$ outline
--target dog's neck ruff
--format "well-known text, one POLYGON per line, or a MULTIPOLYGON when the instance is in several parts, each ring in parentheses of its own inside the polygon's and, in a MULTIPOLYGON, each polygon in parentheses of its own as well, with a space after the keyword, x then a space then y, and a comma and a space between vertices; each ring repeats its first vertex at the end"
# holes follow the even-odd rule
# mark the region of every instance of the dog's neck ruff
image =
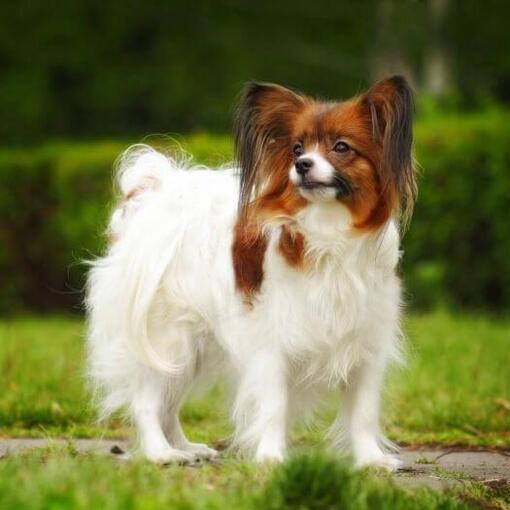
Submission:
POLYGON ((392 271, 398 261, 398 232, 393 220, 390 220, 378 230, 367 232, 358 230, 352 226, 352 220, 348 210, 340 203, 320 204, 311 203, 297 212, 294 216, 278 216, 267 218, 259 224, 255 223, 246 224, 239 218, 234 232, 233 251, 233 261, 237 290, 244 294, 246 303, 251 303, 252 299, 260 290, 264 281, 266 260, 274 252, 281 256, 289 267, 297 271, 305 272, 311 277, 334 271, 346 271, 362 272, 373 266, 386 267, 392 271))

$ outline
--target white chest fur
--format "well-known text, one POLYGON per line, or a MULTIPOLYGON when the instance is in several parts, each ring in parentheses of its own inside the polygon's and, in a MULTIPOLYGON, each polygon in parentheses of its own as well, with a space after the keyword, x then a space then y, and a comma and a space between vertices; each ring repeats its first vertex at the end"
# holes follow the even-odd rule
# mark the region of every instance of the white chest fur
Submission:
POLYGON ((376 234, 354 234, 346 225, 347 217, 338 214, 338 206, 334 212, 321 207, 307 211, 297 220, 306 240, 305 266, 299 268, 291 267, 277 249, 279 229, 274 229, 265 259, 265 280, 257 304, 257 313, 267 316, 284 351, 294 360, 301 378, 317 381, 323 379, 331 382, 346 381, 352 368, 368 357, 377 355, 385 339, 385 325, 398 323, 399 281, 395 274, 395 267, 398 261, 398 231, 392 221, 376 234), (333 212, 335 221, 331 221, 333 212))

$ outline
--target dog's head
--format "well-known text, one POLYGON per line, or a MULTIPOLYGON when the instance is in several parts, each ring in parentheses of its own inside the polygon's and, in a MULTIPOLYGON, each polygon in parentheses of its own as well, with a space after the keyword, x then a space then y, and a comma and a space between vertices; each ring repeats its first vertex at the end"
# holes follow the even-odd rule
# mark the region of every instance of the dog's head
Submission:
POLYGON ((326 102, 316 100, 275 84, 252 82, 246 85, 239 104, 235 124, 236 153, 241 170, 240 212, 245 214, 250 206, 269 213, 291 215, 312 202, 342 203, 351 213, 353 226, 358 229, 377 229, 399 210, 404 221, 410 217, 416 194, 416 186, 412 158, 412 129, 413 101, 411 89, 404 78, 395 76, 377 83, 366 93, 344 102, 326 102))

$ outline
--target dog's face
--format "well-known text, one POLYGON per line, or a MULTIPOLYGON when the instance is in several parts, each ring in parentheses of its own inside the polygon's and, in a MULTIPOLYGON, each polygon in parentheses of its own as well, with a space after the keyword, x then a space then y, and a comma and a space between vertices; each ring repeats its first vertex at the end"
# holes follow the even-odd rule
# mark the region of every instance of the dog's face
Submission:
POLYGON ((354 226, 359 229, 374 229, 385 223, 397 207, 400 198, 404 214, 409 213, 414 200, 415 184, 411 153, 412 137, 412 97, 410 89, 403 78, 394 77, 378 83, 365 94, 345 102, 322 102, 304 96, 277 85, 253 83, 248 85, 241 100, 236 125, 236 140, 237 152, 242 171, 241 208, 253 202, 260 208, 291 214, 311 202, 327 203, 338 202, 349 209, 354 226))

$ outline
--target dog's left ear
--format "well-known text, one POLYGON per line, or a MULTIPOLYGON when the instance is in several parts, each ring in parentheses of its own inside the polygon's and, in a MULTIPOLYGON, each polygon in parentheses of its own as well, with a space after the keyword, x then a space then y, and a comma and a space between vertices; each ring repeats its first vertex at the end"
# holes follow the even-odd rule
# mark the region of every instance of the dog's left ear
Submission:
POLYGON ((382 145, 382 154, 379 170, 384 189, 392 188, 398 193, 400 204, 400 211, 404 224, 410 219, 417 193, 416 178, 414 169, 412 152, 413 138, 412 125, 414 114, 414 105, 412 89, 405 78, 401 76, 394 76, 376 83, 361 99, 367 108, 371 118, 374 139, 382 145))
POLYGON ((293 122, 298 114, 303 111, 307 100, 304 96, 279 85, 259 82, 250 82, 245 85, 238 104, 234 125, 234 130, 236 157, 241 170, 241 186, 239 202, 240 213, 244 212, 252 197, 253 191, 257 192, 258 187, 266 180, 278 155, 291 150, 287 147, 293 122))

